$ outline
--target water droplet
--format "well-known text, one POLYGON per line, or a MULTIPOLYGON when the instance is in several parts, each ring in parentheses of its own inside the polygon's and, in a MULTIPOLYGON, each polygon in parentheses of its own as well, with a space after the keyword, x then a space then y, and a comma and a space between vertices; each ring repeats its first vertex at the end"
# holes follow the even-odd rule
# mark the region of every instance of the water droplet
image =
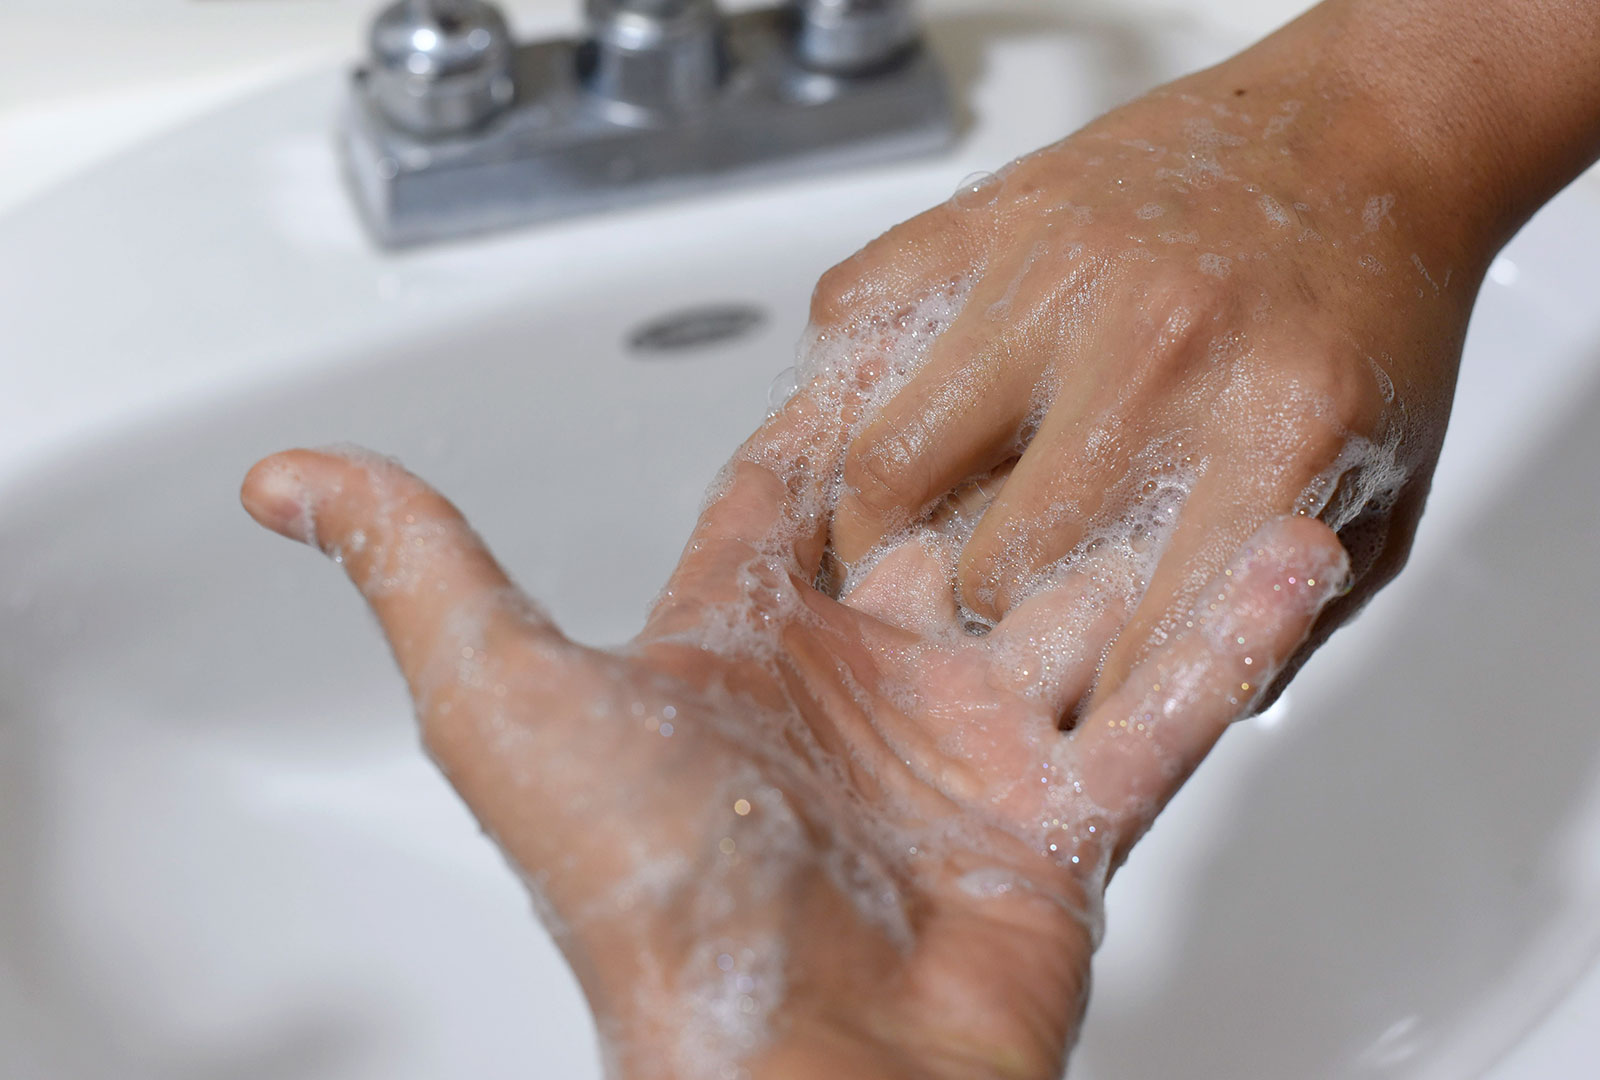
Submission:
POLYGON ((974 209, 993 204, 998 197, 1001 185, 999 178, 993 173, 980 171, 969 175, 961 181, 951 199, 952 204, 960 209, 974 209))

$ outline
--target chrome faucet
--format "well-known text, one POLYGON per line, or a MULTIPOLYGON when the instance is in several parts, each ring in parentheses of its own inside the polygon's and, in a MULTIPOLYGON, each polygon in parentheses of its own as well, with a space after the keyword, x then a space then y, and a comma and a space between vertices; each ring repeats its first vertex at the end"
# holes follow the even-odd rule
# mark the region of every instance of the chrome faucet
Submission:
POLYGON ((486 0, 399 0, 380 12, 370 29, 368 61, 354 73, 341 141, 352 188, 373 235, 386 246, 425 242, 698 191, 729 182, 902 157, 948 146, 955 128, 949 93, 936 60, 921 44, 910 0, 792 0, 780 7, 724 16, 713 0, 586 0, 587 34, 583 39, 515 44, 503 16, 486 0))
POLYGON ((467 0, 403 0, 382 11, 374 21, 369 36, 370 65, 366 79, 371 98, 386 120, 399 130, 424 138, 456 134, 474 129, 510 105, 514 97, 513 49, 509 30, 499 12, 491 5, 467 0))

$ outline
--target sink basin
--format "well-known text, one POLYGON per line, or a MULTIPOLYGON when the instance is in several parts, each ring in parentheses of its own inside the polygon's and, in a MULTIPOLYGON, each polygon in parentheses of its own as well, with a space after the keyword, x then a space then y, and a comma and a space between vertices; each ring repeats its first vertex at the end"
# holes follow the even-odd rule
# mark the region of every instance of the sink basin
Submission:
MULTIPOLYGON (((946 19, 933 33, 973 111, 961 146, 941 159, 774 184, 397 257, 371 250, 339 183, 329 128, 342 83, 338 71, 292 80, 158 138, 0 218, 0 308, 10 359, 0 433, 0 1075, 25 1080, 401 1080, 600 1077, 591 1026, 574 984, 512 875, 419 751, 400 681, 358 598, 331 567, 252 526, 234 500, 245 467, 271 449, 352 440, 398 455, 457 499, 521 582, 580 640, 619 641, 633 633, 676 556, 713 471, 765 412, 768 383, 790 361, 815 276, 890 223, 948 195, 961 177, 1055 138, 1143 87, 1223 55, 1234 45, 1189 24, 1131 27, 1018 14, 946 19)), ((1585 1074, 1600 1048, 1600 738, 1594 554, 1600 547, 1600 334, 1597 187, 1579 185, 1552 204, 1497 261, 1472 328, 1453 427, 1410 570, 1306 669, 1281 704, 1230 733, 1113 883, 1094 999, 1072 1069, 1075 1077, 1517 1077, 1585 1074)))

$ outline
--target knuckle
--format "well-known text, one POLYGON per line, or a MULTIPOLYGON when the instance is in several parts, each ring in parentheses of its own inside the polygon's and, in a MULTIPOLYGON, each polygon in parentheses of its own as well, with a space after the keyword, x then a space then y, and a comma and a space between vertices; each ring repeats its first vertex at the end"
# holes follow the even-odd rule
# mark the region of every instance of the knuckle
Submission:
POLYGON ((1298 353, 1299 359, 1289 362, 1286 373, 1291 383, 1290 394, 1301 411, 1319 419, 1342 441, 1352 433, 1369 434, 1379 428, 1386 405, 1377 369, 1357 357, 1345 355, 1331 355, 1324 349, 1313 348, 1298 353))
POLYGON ((1322 470, 1337 463, 1348 442, 1348 434, 1338 426, 1324 421, 1319 418, 1312 418, 1302 426, 1302 452, 1312 468, 1322 470))
POLYGON ((1350 430, 1371 431, 1378 427, 1386 406, 1378 370, 1372 364, 1349 358, 1343 362, 1326 365, 1320 389, 1327 401, 1334 419, 1350 430))
POLYGON ((1189 357, 1197 351, 1203 352, 1222 331, 1236 306, 1233 295, 1225 283, 1196 272, 1179 272, 1168 269, 1157 274, 1136 294, 1138 324, 1153 351, 1161 357, 1189 357))
POLYGON ((864 254, 858 254, 826 270, 819 279, 813 291, 810 307, 810 317, 812 322, 818 325, 832 325, 843 321, 846 317, 862 277, 864 254))
POLYGON ((812 321, 819 325, 840 325, 865 312, 903 303, 908 295, 927 285, 951 253, 960 251, 968 242, 968 226, 952 217, 947 207, 937 207, 899 224, 865 245, 861 250, 822 273, 813 292, 810 310, 812 321))
POLYGON ((914 508, 926 470, 923 457, 915 440, 895 426, 874 434, 870 431, 847 455, 843 474, 845 484, 863 506, 874 513, 885 514, 898 510, 908 512, 914 508))
POLYGON ((931 475, 930 447, 925 437, 926 419, 918 414, 908 417, 886 413, 858 438, 845 458, 843 480, 860 505, 879 517, 895 518, 886 523, 893 528, 921 510, 923 502, 935 493, 927 490, 931 475))
POLYGON ((1280 339, 1232 372, 1225 398, 1230 402, 1226 408, 1242 445, 1288 452, 1298 461, 1315 470, 1334 464, 1355 436, 1375 437, 1383 430, 1386 404, 1377 370, 1358 358, 1329 351, 1325 343, 1280 339))

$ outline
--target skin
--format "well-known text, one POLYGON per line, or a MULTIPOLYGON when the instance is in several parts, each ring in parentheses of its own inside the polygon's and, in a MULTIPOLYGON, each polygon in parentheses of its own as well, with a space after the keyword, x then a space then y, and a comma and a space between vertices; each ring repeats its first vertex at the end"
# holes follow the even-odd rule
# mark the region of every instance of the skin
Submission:
POLYGON ((412 691, 426 748, 532 889, 607 1034, 612 1075, 652 1080, 852 1078, 1046 1078, 1060 1075, 1085 1004, 1102 888, 1115 865, 1274 667, 1290 656, 1347 572, 1343 551, 1324 524, 1290 517, 1270 524, 1241 551, 1185 631, 1069 733, 1055 726, 1061 710, 1084 694, 1097 657, 1124 613, 1103 600, 1104 567, 1068 571, 981 637, 958 627, 952 579, 955 550, 935 528, 889 555, 841 601, 814 589, 827 527, 816 495, 839 466, 843 435, 802 395, 736 456, 725 491, 707 509, 642 635, 616 652, 573 644, 514 588, 450 503, 396 464, 369 456, 293 450, 258 463, 243 486, 243 504, 262 525, 336 556, 374 609, 412 691), (750 1033, 718 1031, 708 993, 763 1018, 750 1033), (1037 677, 1050 655, 1079 657, 1037 677), (730 617, 749 632, 730 642, 730 617))
POLYGON ((812 309, 818 325, 845 330, 957 277, 970 282, 970 302, 921 370, 849 448, 831 545, 846 565, 860 560, 964 480, 999 467, 1014 470, 960 557, 959 582, 965 607, 989 619, 1006 614, 1040 568, 1057 562, 1117 514, 1151 479, 1180 466, 1199 475, 1165 555, 1107 657, 1099 683, 1109 693, 1162 641, 1239 544, 1266 520, 1288 512, 1320 516, 1351 551, 1356 588, 1323 616, 1300 660, 1404 565, 1443 437, 1468 318, 1489 260, 1526 218, 1600 152, 1600 8, 1589 3, 1333 0, 1228 62, 1154 91, 881 237, 821 279, 812 309))
POLYGON ((1487 262, 1527 216, 1600 151, 1600 5, 1539 0, 1333 0, 1230 62, 1151 93, 1007 170, 1001 181, 895 229, 823 279, 813 314, 826 334, 892 321, 917 298, 963 277, 971 297, 916 379, 864 428, 839 421, 852 388, 812 386, 746 444, 639 638, 616 652, 575 645, 514 588, 450 503, 395 464, 373 458, 297 450, 262 461, 244 483, 245 508, 266 527, 335 555, 371 603, 412 691, 426 747, 532 889, 609 1037, 612 1073, 631 1078, 1040 1078, 1060 1076, 1085 1003, 1104 881, 1225 728, 1403 563, 1438 450, 1467 318, 1487 262), (1151 479, 1179 469, 1197 477, 1152 579, 1124 588, 1134 567, 1076 545, 1151 479), (812 586, 829 557, 864 568, 840 598, 812 586), (746 996, 762 1023, 720 1029, 706 1017, 743 1013, 746 996), (995 623, 983 637, 962 632, 972 611, 995 623))

